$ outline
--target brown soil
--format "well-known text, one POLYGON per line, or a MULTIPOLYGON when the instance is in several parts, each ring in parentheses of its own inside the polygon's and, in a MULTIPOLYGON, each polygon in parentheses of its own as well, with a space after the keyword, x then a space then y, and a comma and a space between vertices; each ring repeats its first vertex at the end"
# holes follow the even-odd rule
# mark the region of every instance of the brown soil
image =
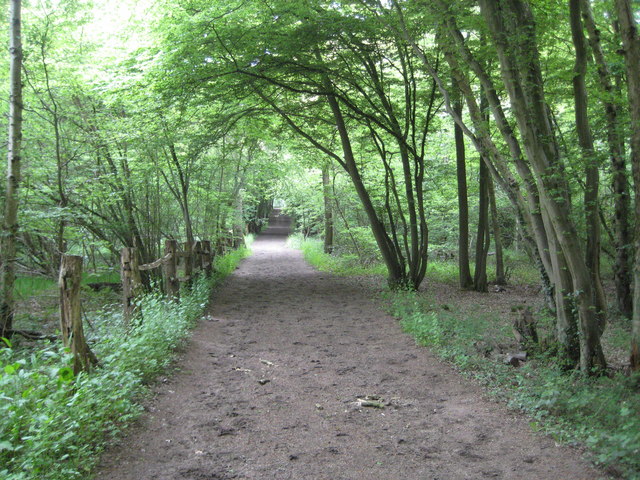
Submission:
POLYGON ((210 308, 180 360, 181 370, 155 387, 157 394, 137 427, 120 444, 106 452, 96 477, 101 480, 144 479, 180 480, 273 479, 277 480, 462 479, 595 479, 605 477, 584 461, 576 450, 556 445, 552 439, 531 433, 526 418, 486 399, 478 388, 402 333, 397 323, 376 304, 376 294, 367 283, 318 272, 304 262, 300 252, 285 247, 284 228, 271 228, 253 244, 253 253, 213 296, 210 308))

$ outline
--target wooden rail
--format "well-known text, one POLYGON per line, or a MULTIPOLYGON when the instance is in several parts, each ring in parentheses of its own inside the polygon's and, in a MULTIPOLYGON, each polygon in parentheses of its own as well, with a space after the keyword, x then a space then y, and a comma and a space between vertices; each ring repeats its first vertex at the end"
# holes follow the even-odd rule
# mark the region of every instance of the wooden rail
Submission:
POLYGON ((181 251, 178 247, 178 243, 174 240, 169 239, 165 240, 164 256, 147 264, 138 265, 136 250, 130 247, 126 247, 121 250, 121 276, 125 319, 128 321, 136 315, 136 299, 142 291, 141 271, 149 271, 162 267, 164 291, 167 297, 175 300, 179 299, 180 282, 188 284, 192 281, 195 273, 202 271, 209 276, 213 271, 214 252, 212 250, 210 241, 198 241, 192 244, 188 242, 183 243, 181 251), (178 267, 181 259, 184 273, 184 278, 178 278, 178 267))

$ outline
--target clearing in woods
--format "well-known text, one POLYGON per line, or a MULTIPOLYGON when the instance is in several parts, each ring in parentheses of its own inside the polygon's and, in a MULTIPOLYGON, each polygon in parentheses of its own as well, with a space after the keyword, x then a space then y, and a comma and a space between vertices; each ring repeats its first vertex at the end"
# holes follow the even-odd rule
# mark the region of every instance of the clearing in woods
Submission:
POLYGON ((300 252, 286 247, 287 218, 274 217, 268 230, 254 242, 253 253, 213 296, 207 318, 201 321, 180 360, 180 371, 155 387, 156 394, 138 426, 133 428, 128 437, 105 453, 97 475, 98 480, 267 479, 281 480, 458 479, 595 479, 604 477, 570 448, 558 447, 552 439, 531 433, 526 418, 484 398, 480 389, 419 346, 376 303, 376 292, 356 279, 339 277, 316 271, 304 261, 300 252))

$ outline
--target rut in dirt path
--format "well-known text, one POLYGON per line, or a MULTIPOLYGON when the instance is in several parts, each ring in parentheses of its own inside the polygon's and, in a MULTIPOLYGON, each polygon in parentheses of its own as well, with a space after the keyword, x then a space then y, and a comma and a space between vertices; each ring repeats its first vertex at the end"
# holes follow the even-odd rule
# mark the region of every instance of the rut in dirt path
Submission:
POLYGON ((275 216, 269 230, 254 243, 253 253, 214 295, 207 317, 197 328, 185 354, 180 359, 181 371, 157 388, 157 395, 137 428, 118 446, 105 453, 97 480, 265 479, 292 480, 545 479, 594 479, 604 477, 582 460, 575 450, 556 446, 550 438, 532 435, 524 418, 484 399, 478 389, 413 342, 376 304, 376 293, 356 280, 337 277, 316 271, 304 262, 300 252, 284 247, 288 225, 285 218, 275 216), (368 397, 371 407, 357 402, 368 397))

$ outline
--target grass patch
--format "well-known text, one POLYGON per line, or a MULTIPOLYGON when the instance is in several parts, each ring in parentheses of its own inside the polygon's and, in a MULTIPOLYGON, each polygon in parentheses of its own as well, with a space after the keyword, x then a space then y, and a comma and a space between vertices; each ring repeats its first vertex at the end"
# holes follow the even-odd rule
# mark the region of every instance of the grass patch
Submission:
POLYGON ((169 301, 155 291, 140 299, 141 321, 133 327, 125 328, 119 307, 92 314, 89 340, 100 361, 99 367, 89 374, 73 375, 71 355, 57 344, 49 344, 36 351, 17 348, 0 348, 0 478, 8 480, 43 480, 86 479, 97 460, 97 454, 141 413, 139 401, 147 391, 147 385, 173 361, 176 348, 182 345, 206 307, 211 287, 235 269, 240 260, 249 254, 245 248, 216 259, 214 279, 198 278, 189 292, 184 291, 179 302, 169 301))
MULTIPOLYGON (((287 243, 290 247, 301 249, 306 260, 319 270, 345 276, 351 275, 358 276, 377 275, 387 277, 387 269, 383 262, 370 260, 364 261, 355 254, 339 255, 332 255, 324 253, 322 240, 315 237, 304 238, 301 234, 295 234, 289 237, 287 243)), ((517 252, 506 250, 505 255, 506 274, 511 283, 536 285, 540 283, 540 275, 524 252, 517 252)), ((453 285, 457 285, 459 281, 458 274, 458 264, 456 259, 442 259, 433 254, 429 259, 425 278, 427 282, 431 281, 453 285)), ((490 277, 495 270, 495 256, 489 256, 487 270, 490 277)), ((433 247, 431 250, 449 250, 442 247, 433 247)), ((472 261, 470 267, 473 273, 474 264, 472 261)))
POLYGON ((82 285, 85 285, 91 283, 120 283, 121 279, 120 272, 112 271, 106 271, 104 272, 95 273, 91 272, 83 272, 82 285))
POLYGON ((56 280, 42 276, 20 276, 16 278, 14 290, 14 295, 18 299, 36 295, 43 291, 55 288, 57 284, 56 280))
MULTIPOLYGON (((17 299, 23 299, 34 296, 46 291, 52 291, 57 289, 57 279, 43 276, 18 276, 16 279, 14 293, 17 299)), ((82 284, 85 285, 89 283, 100 282, 116 283, 120 282, 120 276, 119 272, 103 272, 99 273, 87 272, 83 272, 82 284)))
POLYGON ((386 267, 382 264, 377 262, 373 263, 363 264, 356 255, 351 255, 337 256, 324 253, 322 241, 319 239, 311 237, 304 238, 299 233, 290 237, 287 241, 288 246, 301 249, 306 260, 317 269, 321 271, 327 271, 338 275, 345 276, 354 275, 352 276, 387 275, 386 267))

